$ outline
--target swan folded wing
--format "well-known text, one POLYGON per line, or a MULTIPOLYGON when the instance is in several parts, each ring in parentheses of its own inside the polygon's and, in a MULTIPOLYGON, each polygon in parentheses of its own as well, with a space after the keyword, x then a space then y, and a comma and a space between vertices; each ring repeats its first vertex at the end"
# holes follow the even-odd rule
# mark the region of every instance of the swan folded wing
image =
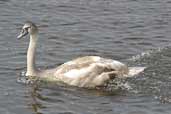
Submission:
POLYGON ((93 87, 98 86, 104 84, 104 82, 105 82, 110 79, 109 75, 107 75, 107 72, 111 72, 112 71, 107 71, 105 65, 104 65, 100 63, 93 63, 89 65, 89 66, 81 68, 82 69, 73 69, 63 74, 63 76, 71 80, 68 83, 71 85, 73 85, 81 87, 93 87))
POLYGON ((107 59, 105 59, 98 57, 91 57, 92 56, 85 58, 86 57, 81 58, 65 63, 59 67, 59 68, 56 73, 57 76, 58 74, 58 78, 61 78, 65 83, 76 86, 83 87, 93 87, 102 85, 107 81, 114 78, 118 73, 127 73, 127 68, 124 64, 120 63, 120 62, 107 59), (78 61, 82 60, 81 61, 81 62, 78 61), (126 68, 126 71, 123 70, 125 70, 126 68), (83 60, 85 61, 82 61, 83 60))

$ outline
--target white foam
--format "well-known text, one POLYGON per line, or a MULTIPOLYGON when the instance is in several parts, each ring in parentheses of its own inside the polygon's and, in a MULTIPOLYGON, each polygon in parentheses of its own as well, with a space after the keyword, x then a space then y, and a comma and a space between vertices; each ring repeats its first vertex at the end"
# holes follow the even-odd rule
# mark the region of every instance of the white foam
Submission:
POLYGON ((141 60, 142 59, 148 57, 146 58, 153 56, 153 55, 161 52, 166 48, 164 47, 165 48, 160 47, 159 48, 146 51, 134 56, 133 56, 129 59, 127 60, 134 61, 141 60))

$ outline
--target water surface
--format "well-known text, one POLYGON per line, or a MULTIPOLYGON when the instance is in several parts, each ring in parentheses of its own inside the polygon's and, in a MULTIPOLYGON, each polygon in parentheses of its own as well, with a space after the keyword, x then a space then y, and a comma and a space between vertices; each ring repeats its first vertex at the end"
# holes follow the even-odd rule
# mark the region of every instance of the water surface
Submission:
POLYGON ((168 0, 87 0, 43 0, 39 1, 31 0, 0 0, 0 85, 0 112, 4 114, 17 114, 21 113, 28 114, 169 114, 171 110, 171 91, 170 93, 171 87, 171 46, 169 46, 171 42, 171 2, 168 0), (147 68, 143 74, 135 78, 125 80, 123 84, 125 88, 122 88, 110 93, 101 91, 83 89, 79 88, 61 87, 47 84, 36 87, 15 82, 20 72, 25 71, 26 65, 26 52, 29 39, 27 38, 19 41, 16 38, 23 24, 26 20, 30 20, 36 23, 39 26, 40 36, 37 52, 37 63, 39 67, 54 66, 58 65, 79 56, 91 55, 95 55, 118 60, 128 63, 128 65, 147 66, 147 68))

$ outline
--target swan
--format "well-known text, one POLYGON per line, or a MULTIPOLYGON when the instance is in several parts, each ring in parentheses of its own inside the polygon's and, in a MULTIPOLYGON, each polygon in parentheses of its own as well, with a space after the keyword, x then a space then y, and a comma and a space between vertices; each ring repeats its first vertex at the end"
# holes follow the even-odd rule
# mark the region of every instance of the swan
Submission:
POLYGON ((108 59, 97 56, 90 56, 80 57, 65 63, 55 68, 43 70, 36 68, 35 59, 36 50, 36 46, 38 38, 38 29, 36 25, 32 22, 31 21, 27 21, 22 28, 22 29, 20 33, 16 39, 20 39, 29 34, 30 38, 30 41, 29 46, 27 52, 27 67, 26 76, 37 77, 44 79, 49 79, 53 81, 60 81, 68 85, 73 86, 89 88, 93 88, 103 86, 103 85, 111 80, 115 79, 115 77, 124 78, 130 77, 134 76, 143 71, 144 71, 145 67, 129 67, 126 65, 116 60, 108 59))

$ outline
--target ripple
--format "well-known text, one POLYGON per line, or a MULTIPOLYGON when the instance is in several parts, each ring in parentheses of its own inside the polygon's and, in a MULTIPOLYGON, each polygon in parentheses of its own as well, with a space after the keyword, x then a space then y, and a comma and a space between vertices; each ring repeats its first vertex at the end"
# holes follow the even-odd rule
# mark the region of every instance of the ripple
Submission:
POLYGON ((133 40, 134 41, 145 40, 145 38, 135 37, 127 37, 129 38, 124 38, 124 40, 133 40))
POLYGON ((152 43, 148 42, 141 42, 137 44, 145 46, 149 46, 154 45, 152 43))
MULTIPOLYGON (((171 63, 170 59, 171 55, 170 46, 166 47, 170 42, 170 11, 169 0, 160 1, 150 0, 143 1, 137 0, 120 0, 122 1, 102 0, 98 1, 96 0, 86 1, 65 0, 61 1, 51 0, 52 1, 46 0, 37 1, 29 0, 25 1, 11 0, 0 0, 0 54, 0 102, 0 109, 1 113, 11 113, 15 114, 22 113, 29 114, 33 113, 46 114, 55 114, 60 113, 81 114, 86 113, 93 114, 97 113, 102 114, 106 113, 111 114, 115 113, 119 114, 132 113, 150 114, 154 113, 161 114, 170 114, 170 87, 171 63), (72 58, 84 55, 95 55, 120 60, 126 62, 130 66, 148 66, 144 73, 137 77, 118 82, 118 85, 113 92, 106 92, 99 90, 91 90, 67 87, 61 87, 54 85, 42 85, 36 90, 34 90, 31 84, 16 83, 16 79, 19 73, 26 70, 26 51, 28 44, 28 38, 22 40, 18 42, 15 38, 22 27, 22 23, 27 20, 35 21, 40 29, 40 33, 37 54, 37 62, 38 66, 43 67, 46 65, 55 66, 54 63, 62 63, 72 58), (125 60, 128 56, 129 58, 125 60)), ((20 81, 27 83, 26 80, 22 80, 23 76, 20 81)))

